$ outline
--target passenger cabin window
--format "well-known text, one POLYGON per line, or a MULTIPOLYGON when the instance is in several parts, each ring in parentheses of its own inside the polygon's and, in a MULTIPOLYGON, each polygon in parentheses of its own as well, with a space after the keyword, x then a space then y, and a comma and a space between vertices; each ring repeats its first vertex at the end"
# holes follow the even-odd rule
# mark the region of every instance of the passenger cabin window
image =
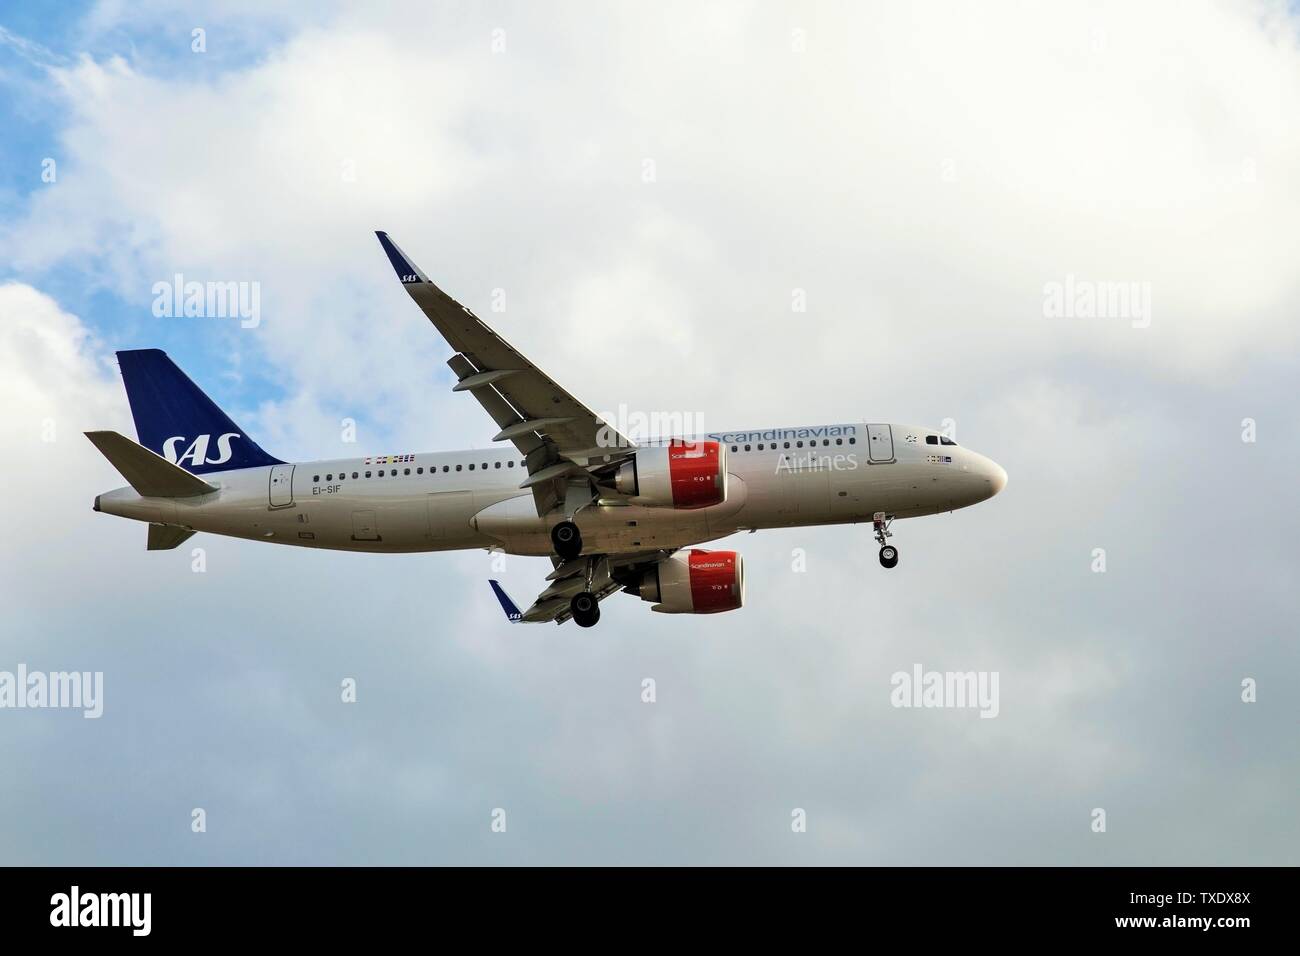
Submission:
POLYGON ((352 476, 351 474, 352 479, 357 479, 358 477, 358 472, 353 471, 352 476))
POLYGON ((314 475, 312 479, 314 483, 318 483, 320 480, 320 476, 318 475, 314 475))

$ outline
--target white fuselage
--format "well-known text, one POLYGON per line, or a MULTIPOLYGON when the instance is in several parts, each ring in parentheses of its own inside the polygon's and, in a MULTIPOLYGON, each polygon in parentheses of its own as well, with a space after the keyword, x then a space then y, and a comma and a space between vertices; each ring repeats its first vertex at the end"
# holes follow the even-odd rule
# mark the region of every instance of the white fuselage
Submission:
MULTIPOLYGON (((514 554, 551 555, 550 528, 566 516, 558 512, 539 518, 532 491, 518 487, 527 476, 520 454, 510 448, 317 461, 215 472, 203 476, 217 491, 193 498, 147 498, 126 487, 99 496, 97 511, 216 534, 324 549, 392 553, 497 547, 514 554)), ((878 513, 904 518, 949 511, 985 500, 1000 491, 1007 475, 996 463, 966 448, 941 442, 937 432, 923 427, 853 424, 714 433, 696 437, 720 441, 728 447, 728 492, 723 503, 690 511, 601 500, 575 514, 586 552, 623 552, 676 548, 710 541, 744 530, 870 521, 878 513)))

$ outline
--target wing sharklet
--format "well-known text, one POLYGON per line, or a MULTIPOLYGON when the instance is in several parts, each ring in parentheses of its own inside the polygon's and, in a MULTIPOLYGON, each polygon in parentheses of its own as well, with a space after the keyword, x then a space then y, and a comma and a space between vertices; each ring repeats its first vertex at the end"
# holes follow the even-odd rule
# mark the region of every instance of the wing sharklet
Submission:
POLYGON ((523 616, 514 602, 506 593, 498 581, 490 579, 489 582, 500 604, 508 619, 511 623, 517 623, 521 621, 523 616))

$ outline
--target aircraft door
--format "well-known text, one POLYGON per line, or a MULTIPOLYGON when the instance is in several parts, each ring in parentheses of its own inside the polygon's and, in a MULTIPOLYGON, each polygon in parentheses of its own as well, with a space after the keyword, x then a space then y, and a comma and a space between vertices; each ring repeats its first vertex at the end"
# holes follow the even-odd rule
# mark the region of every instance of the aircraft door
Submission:
POLYGON ((887 424, 868 424, 869 460, 874 463, 893 462, 895 459, 891 426, 887 424))
POLYGON ((274 508, 281 508, 291 506, 293 502, 292 480, 295 466, 290 464, 278 464, 271 467, 269 482, 269 507, 274 508))

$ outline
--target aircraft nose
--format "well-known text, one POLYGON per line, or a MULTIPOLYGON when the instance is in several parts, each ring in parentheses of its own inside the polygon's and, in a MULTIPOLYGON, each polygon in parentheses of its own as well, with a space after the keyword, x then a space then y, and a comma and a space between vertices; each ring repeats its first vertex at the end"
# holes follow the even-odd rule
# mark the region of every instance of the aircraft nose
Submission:
POLYGON ((1007 484, 1008 477, 1006 471, 998 464, 985 456, 972 452, 969 460, 968 471, 974 481, 971 486, 971 493, 975 496, 972 503, 987 500, 1001 492, 1007 484))
POLYGON ((990 467, 988 477, 993 496, 999 493, 1006 487, 1008 479, 1007 471, 995 462, 989 461, 990 467))

